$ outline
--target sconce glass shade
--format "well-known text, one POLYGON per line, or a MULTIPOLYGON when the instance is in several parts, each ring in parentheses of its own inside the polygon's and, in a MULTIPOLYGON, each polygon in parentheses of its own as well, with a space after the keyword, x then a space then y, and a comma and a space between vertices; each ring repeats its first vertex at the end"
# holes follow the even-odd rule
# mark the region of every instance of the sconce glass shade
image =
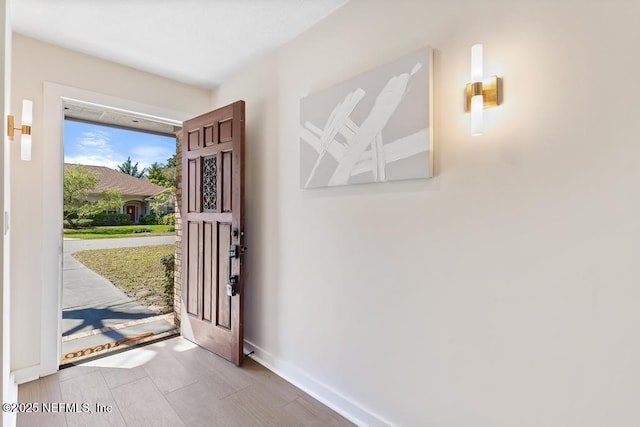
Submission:
POLYGON ((22 112, 22 116, 21 121, 22 125, 31 126, 32 126, 33 119, 32 108, 32 101, 30 100, 23 100, 22 112))
POLYGON ((21 160, 26 161, 31 161, 31 151, 32 145, 31 128, 33 120, 32 101, 30 100, 23 100, 22 111, 22 124, 21 147, 21 160))
POLYGON ((31 135, 29 134, 22 134, 21 137, 21 160, 26 161, 30 161, 31 159, 31 148, 32 142, 31 135))
POLYGON ((483 81, 483 44, 474 44, 471 49, 471 83, 483 81))

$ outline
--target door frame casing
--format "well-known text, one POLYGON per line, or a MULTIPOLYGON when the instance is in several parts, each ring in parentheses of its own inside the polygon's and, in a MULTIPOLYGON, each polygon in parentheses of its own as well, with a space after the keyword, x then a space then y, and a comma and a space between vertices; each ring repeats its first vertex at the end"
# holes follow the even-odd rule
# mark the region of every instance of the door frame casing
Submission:
POLYGON ((34 369, 28 368, 28 375, 23 375, 20 382, 26 382, 41 376, 52 374, 58 370, 61 354, 62 308, 62 247, 63 243, 62 222, 63 218, 62 187, 62 179, 64 158, 63 131, 64 122, 63 101, 72 100, 96 105, 180 126, 192 113, 168 109, 139 102, 46 81, 43 89, 43 120, 40 146, 35 149, 42 150, 44 160, 42 189, 43 205, 48 207, 42 214, 42 226, 41 313, 40 364, 34 369))

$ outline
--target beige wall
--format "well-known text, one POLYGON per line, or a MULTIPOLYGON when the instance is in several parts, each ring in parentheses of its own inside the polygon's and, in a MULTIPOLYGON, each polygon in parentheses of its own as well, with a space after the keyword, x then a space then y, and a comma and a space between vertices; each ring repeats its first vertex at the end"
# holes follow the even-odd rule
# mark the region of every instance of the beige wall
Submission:
MULTIPOLYGON (((54 269, 58 255, 51 249, 51 230, 44 229, 46 218, 43 213, 52 208, 45 201, 57 189, 54 177, 46 176, 43 170, 56 170, 61 158, 56 158, 62 148, 50 150, 55 155, 46 157, 43 141, 50 143, 57 138, 51 135, 44 135, 43 126, 43 82, 52 82, 66 86, 99 93, 156 107, 193 114, 200 114, 208 109, 210 96, 209 92, 85 55, 50 45, 16 34, 13 41, 13 94, 12 111, 20 111, 20 103, 23 98, 32 99, 34 104, 33 149, 31 162, 21 162, 18 149, 12 153, 12 202, 16 213, 12 221, 12 232, 21 238, 12 240, 12 307, 20 307, 12 311, 12 370, 22 370, 37 367, 41 359, 41 339, 42 323, 51 321, 42 318, 41 313, 44 307, 41 295, 56 285, 57 277, 54 269)), ((59 238, 59 233, 53 230, 53 239, 59 238)))
POLYGON ((354 0, 291 43, 227 81, 210 100, 206 92, 15 35, 13 59, 13 112, 23 97, 35 100, 33 162, 20 162, 18 152, 12 153, 13 232, 12 259, 12 368, 27 368, 40 362, 41 288, 51 281, 41 245, 43 196, 50 184, 41 170, 56 159, 44 158, 39 147, 43 81, 50 81, 195 114, 240 99, 247 100, 247 253, 246 338, 261 359, 326 402, 363 423, 453 426, 634 426, 640 424, 636 408, 640 388, 638 330, 640 323, 640 269, 636 261, 640 238, 637 158, 640 154, 635 120, 640 113, 637 51, 639 3, 621 0, 593 4, 574 1, 354 0), (435 177, 429 180, 307 191, 298 190, 299 99, 428 44, 435 48, 435 177), (469 137, 469 117, 462 112, 462 91, 469 75, 469 47, 478 41, 485 44, 486 73, 504 76, 505 104, 486 113, 487 131, 481 138, 469 137))
POLYGON ((212 99, 216 107, 244 98, 247 106, 247 231, 246 336, 261 359, 326 401, 365 423, 387 422, 409 426, 639 426, 640 375, 639 370, 640 284, 640 180, 638 130, 640 87, 637 83, 640 3, 622 0, 603 2, 553 1, 414 1, 354 0, 294 41, 222 85, 212 99), (435 178, 428 180, 305 191, 298 189, 299 99, 426 45, 435 48, 435 178), (463 113, 463 87, 469 79, 470 46, 484 42, 486 73, 504 76, 504 106, 485 112, 486 132, 482 137, 470 137, 470 117, 463 113))

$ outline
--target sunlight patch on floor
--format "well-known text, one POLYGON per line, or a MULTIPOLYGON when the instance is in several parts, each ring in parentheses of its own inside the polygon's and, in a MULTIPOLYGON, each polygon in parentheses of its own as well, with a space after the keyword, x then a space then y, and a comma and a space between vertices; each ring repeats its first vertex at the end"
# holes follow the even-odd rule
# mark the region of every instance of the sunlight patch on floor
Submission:
POLYGON ((177 352, 182 352, 186 351, 191 350, 198 347, 197 345, 185 339, 184 339, 177 341, 177 343, 173 346, 173 350, 177 352))
POLYGON ((107 368, 112 368, 131 369, 145 364, 151 361, 157 356, 157 352, 143 348, 140 348, 116 354, 89 362, 85 363, 84 366, 107 368))

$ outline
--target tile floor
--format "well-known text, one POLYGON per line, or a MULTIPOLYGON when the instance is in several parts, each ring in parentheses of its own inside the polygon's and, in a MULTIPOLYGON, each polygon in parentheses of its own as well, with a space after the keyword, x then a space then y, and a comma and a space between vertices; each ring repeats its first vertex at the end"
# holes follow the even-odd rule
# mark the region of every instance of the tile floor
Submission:
POLYGON ((39 413, 20 413, 17 426, 242 426, 352 426, 349 421, 248 357, 240 369, 181 338, 178 337, 62 370, 53 375, 19 386, 19 403, 60 403, 57 408, 50 404, 48 413, 43 413, 41 404, 39 413), (97 405, 101 408, 111 407, 110 411, 99 412, 97 405), (76 412, 68 405, 78 403, 76 412), (71 410, 65 413, 64 403, 71 410))

